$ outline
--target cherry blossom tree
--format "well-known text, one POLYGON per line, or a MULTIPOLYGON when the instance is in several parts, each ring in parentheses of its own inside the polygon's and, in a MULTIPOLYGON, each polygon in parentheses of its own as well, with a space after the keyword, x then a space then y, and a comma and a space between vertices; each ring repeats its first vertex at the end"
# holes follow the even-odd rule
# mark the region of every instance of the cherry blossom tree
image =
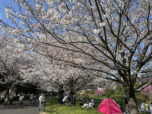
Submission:
MULTIPOLYGON (((70 102, 71 105, 75 105, 76 97, 76 92, 83 89, 84 88, 95 78, 93 73, 89 72, 89 71, 87 72, 83 70, 76 68, 70 67, 64 64, 59 65, 53 64, 52 63, 52 62, 47 59, 49 58, 43 57, 41 59, 37 59, 41 69, 41 74, 43 71, 43 79, 45 83, 50 83, 57 89, 59 97, 59 101, 62 105, 63 101, 62 102, 64 94, 68 92, 68 94, 67 94, 69 98, 70 102)), ((42 75, 39 77, 42 78, 42 75)))
MULTIPOLYGON (((142 77, 140 79, 140 83, 142 80, 142 83, 145 83, 150 80, 151 82, 152 80, 152 73, 151 75, 152 70, 149 66, 149 68, 147 67, 142 73, 142 77)), ((152 85, 146 85, 144 86, 143 86, 141 91, 140 92, 146 96, 148 96, 151 100, 152 90, 152 85)))
MULTIPOLYGON (((9 96, 9 92, 13 90, 14 92, 16 88, 16 85, 24 85, 22 84, 30 80, 32 82, 31 78, 32 79, 34 77, 31 72, 29 73, 28 73, 29 71, 35 69, 31 66, 34 65, 35 67, 33 60, 30 59, 27 55, 27 53, 24 47, 24 44, 17 43, 18 40, 12 37, 7 36, 9 35, 3 36, 3 34, 0 38, 0 73, 0 81, 1 87, 2 85, 1 91, 5 91, 6 89, 6 94, 7 98, 9 96)), ((36 73, 35 74, 36 76, 36 73)))
POLYGON ((148 86, 141 91, 141 93, 147 96, 151 96, 152 92, 152 86, 150 85, 148 86))
POLYGON ((12 52, 14 48, 12 44, 11 45, 10 40, 5 37, 1 37, 0 40, 1 45, 0 50, 0 55, 1 53, 0 60, 0 83, 3 89, 1 91, 7 90, 6 91, 6 95, 8 98, 9 92, 15 85, 21 81, 22 81, 22 79, 20 75, 21 73, 17 64, 14 58, 14 56, 16 56, 15 54, 19 53, 15 49, 16 53, 14 53, 12 52))
POLYGON ((20 76, 20 72, 18 68, 15 64, 8 64, 1 60, 1 70, 3 71, 0 71, 0 85, 2 86, 1 91, 4 91, 5 89, 6 94, 4 95, 8 97, 9 96, 9 92, 13 90, 14 86, 20 82, 21 80, 22 82, 22 78, 20 76))
POLYGON ((16 9, 10 6, 6 7, 6 15, 9 20, 11 24, 5 22, 1 20, 1 23, 4 29, 5 30, 10 33, 27 43, 29 48, 38 53, 46 56, 60 64, 66 63, 68 65, 82 69, 98 72, 104 74, 104 78, 120 83, 125 88, 128 93, 129 97, 129 107, 132 114, 138 114, 137 103, 135 93, 138 89, 138 92, 143 86, 151 84, 152 82, 141 83, 137 89, 135 86, 136 82, 140 77, 141 70, 143 70, 152 60, 152 0, 138 0, 134 1, 130 0, 30 0, 32 1, 24 0, 15 0, 16 9))

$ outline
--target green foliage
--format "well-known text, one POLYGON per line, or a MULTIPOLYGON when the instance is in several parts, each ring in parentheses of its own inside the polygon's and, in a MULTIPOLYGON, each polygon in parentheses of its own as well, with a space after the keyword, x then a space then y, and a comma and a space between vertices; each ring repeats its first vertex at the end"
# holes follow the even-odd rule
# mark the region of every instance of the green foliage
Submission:
POLYGON ((49 98, 51 99, 47 99, 46 102, 50 105, 54 105, 58 104, 58 98, 53 98, 55 99, 49 98))
POLYGON ((112 89, 108 88, 106 88, 105 91, 105 95, 106 97, 110 97, 110 95, 112 95, 114 91, 112 89))
POLYGON ((125 92, 124 88, 120 87, 122 86, 117 86, 117 87, 113 93, 111 94, 110 98, 114 99, 117 103, 118 104, 123 106, 124 108, 126 106, 125 103, 123 96, 125 92))
MULTIPOLYGON (((114 92, 113 90, 112 90, 108 88, 106 88, 105 93, 106 91, 105 96, 106 97, 111 98, 115 100, 118 104, 120 104, 124 107, 126 107, 125 102, 123 96, 125 92, 125 89, 123 87, 119 86, 118 85, 114 92)), ((146 101, 146 97, 140 93, 138 92, 137 91, 136 95, 138 106, 139 108, 141 104, 141 103, 145 101, 146 101)), ((136 83, 136 87, 137 86, 140 84, 136 83)))
POLYGON ((119 94, 114 94, 110 96, 110 98, 115 100, 117 103, 117 104, 122 105, 123 105, 124 108, 125 106, 125 104, 123 96, 119 94))
POLYGON ((116 90, 115 88, 115 93, 122 95, 124 95, 125 91, 125 89, 123 87, 119 86, 117 86, 116 90))
POLYGON ((87 93, 90 94, 94 94, 94 90, 87 90, 87 93))
POLYGON ((135 83, 135 88, 139 86, 141 84, 138 82, 135 83))
POLYGON ((138 93, 140 92, 136 93, 136 96, 138 107, 140 107, 142 102, 146 101, 146 97, 140 93, 138 93))

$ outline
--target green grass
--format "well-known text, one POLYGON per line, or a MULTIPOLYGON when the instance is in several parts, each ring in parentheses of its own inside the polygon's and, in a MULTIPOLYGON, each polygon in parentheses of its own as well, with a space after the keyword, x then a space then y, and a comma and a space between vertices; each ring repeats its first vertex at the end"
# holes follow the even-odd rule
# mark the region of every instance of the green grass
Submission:
POLYGON ((78 106, 69 106, 63 105, 55 104, 51 106, 47 106, 46 108, 47 112, 49 112, 51 114, 102 114, 97 112, 99 111, 95 108, 93 109, 84 109, 78 106))
MULTIPOLYGON (((90 94, 81 95, 83 96, 79 95, 78 95, 79 97, 84 98, 85 98, 84 96, 91 98, 94 98, 95 102, 95 107, 97 108, 90 109, 86 109, 82 108, 78 105, 79 103, 79 99, 77 100, 77 104, 76 106, 72 106, 62 105, 58 104, 58 103, 57 99, 52 101, 53 100, 49 99, 48 98, 47 103, 49 103, 48 107, 47 105, 47 111, 51 113, 49 114, 100 114, 102 113, 98 113, 98 107, 100 104, 100 100, 97 99, 97 95, 93 94, 93 91, 89 91, 88 93, 90 94), (52 111, 53 109, 54 111, 54 112, 52 111)), ((110 89, 108 89, 107 87, 106 92, 102 97, 99 98, 101 99, 106 98, 110 98, 115 100, 118 105, 122 104, 124 108, 126 107, 123 96, 124 94, 124 88, 120 87, 116 87, 118 88, 114 91, 110 89)), ((141 103, 146 100, 145 96, 141 95, 143 94, 137 93, 136 94, 137 99, 139 108, 141 104, 141 103)), ((139 113, 142 114, 147 114, 145 113, 139 113)))
POLYGON ((98 113, 98 108, 89 109, 85 108, 81 108, 78 104, 75 106, 69 106, 65 104, 66 105, 62 105, 58 104, 57 100, 53 100, 53 101, 50 99, 47 100, 47 104, 46 111, 50 114, 100 114, 102 113, 98 113))

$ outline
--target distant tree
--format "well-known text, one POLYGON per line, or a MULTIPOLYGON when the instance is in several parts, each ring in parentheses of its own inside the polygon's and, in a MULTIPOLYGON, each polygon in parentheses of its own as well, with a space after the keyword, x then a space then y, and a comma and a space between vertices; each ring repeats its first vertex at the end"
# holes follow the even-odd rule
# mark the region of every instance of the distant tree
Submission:
POLYGON ((9 37, 7 34, 6 36, 2 35, 0 38, 0 84, 1 86, 0 91, 6 91, 6 96, 10 95, 9 94, 9 91, 13 89, 14 91, 16 86, 17 85, 27 81, 28 80, 32 81, 31 79, 36 75, 32 75, 32 72, 28 73, 29 71, 34 69, 35 65, 33 61, 33 60, 30 59, 26 50, 25 49, 24 44, 20 44, 17 39, 13 38, 15 37, 9 37))
POLYGON ((9 92, 10 90, 15 88, 15 85, 22 81, 23 80, 20 75, 20 72, 18 68, 15 64, 16 63, 12 64, 7 64, 3 61, 1 61, 2 63, 0 66, 1 66, 0 77, 1 92, 2 91, 6 91, 5 97, 6 96, 8 97, 9 96, 9 92))

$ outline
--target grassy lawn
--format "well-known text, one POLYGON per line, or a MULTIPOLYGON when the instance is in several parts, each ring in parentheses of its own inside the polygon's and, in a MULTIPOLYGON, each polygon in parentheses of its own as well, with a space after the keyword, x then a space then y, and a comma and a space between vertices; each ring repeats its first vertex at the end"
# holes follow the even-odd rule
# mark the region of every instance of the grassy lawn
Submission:
POLYGON ((75 106, 69 106, 65 104, 66 105, 62 105, 58 104, 57 100, 53 100, 53 102, 50 98, 48 101, 47 99, 47 104, 48 102, 46 109, 46 110, 48 113, 49 114, 100 114, 102 113, 98 113, 98 108, 89 109, 85 108, 81 108, 78 104, 75 106))
MULTIPOLYGON (((55 104, 51 106, 47 106, 46 108, 47 114, 101 114, 103 113, 99 113, 97 108, 90 109, 82 108, 78 106, 71 106, 63 105, 55 104)), ((147 112, 140 112, 140 114, 150 114, 147 112)))
MULTIPOLYGON (((91 109, 83 108, 82 108, 78 105, 79 101, 78 101, 76 106, 69 106, 65 104, 64 105, 60 105, 57 100, 58 99, 54 100, 48 99, 47 102, 46 112, 48 112, 45 114, 101 114, 103 113, 98 113, 98 109, 99 103, 97 103, 96 108, 91 109)), ((150 113, 146 113, 140 112, 140 114, 148 114, 150 113)))
POLYGON ((63 105, 55 104, 51 106, 47 106, 46 109, 50 114, 100 114, 102 113, 98 113, 98 109, 97 108, 91 109, 85 109, 78 106, 71 106, 63 105))

